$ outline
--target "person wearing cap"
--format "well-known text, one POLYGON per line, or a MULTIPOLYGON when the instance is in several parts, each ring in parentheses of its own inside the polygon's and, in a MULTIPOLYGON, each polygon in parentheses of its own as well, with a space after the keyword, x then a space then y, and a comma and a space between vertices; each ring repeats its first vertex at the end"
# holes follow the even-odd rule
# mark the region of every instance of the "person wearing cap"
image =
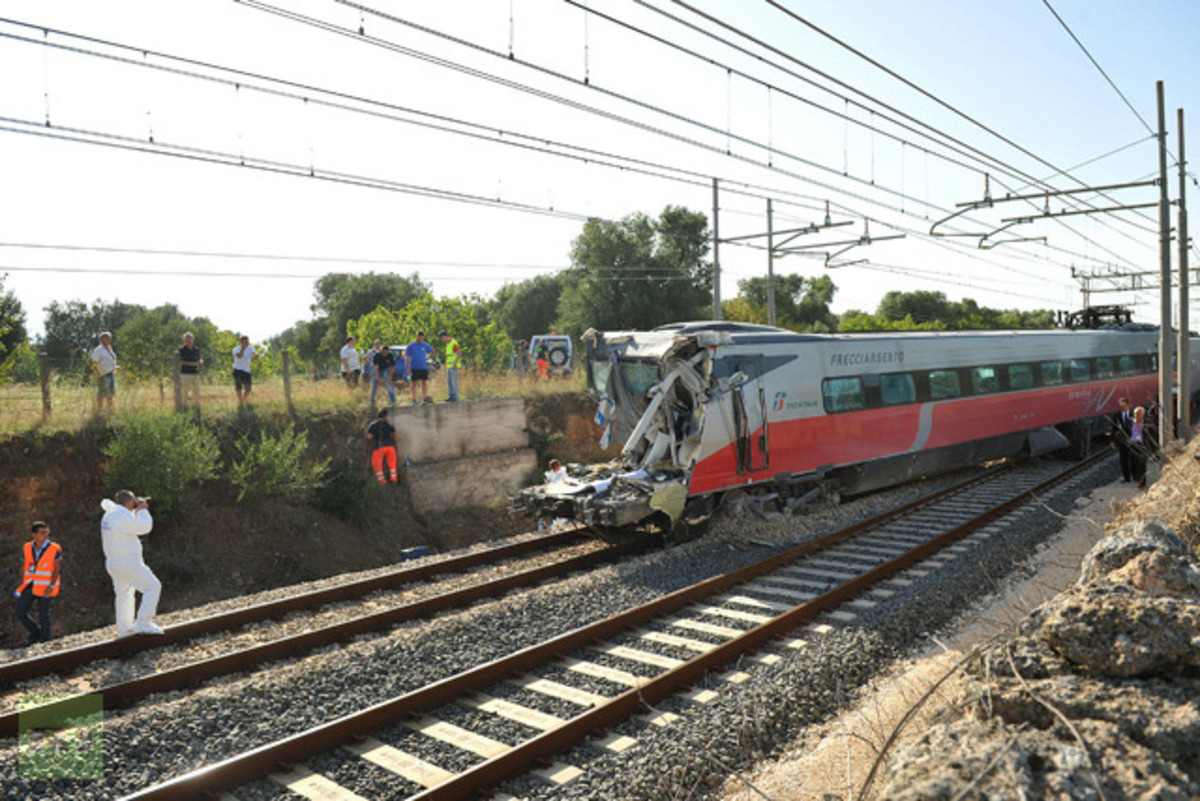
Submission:
POLYGON ((18 599, 16 613, 19 621, 29 632, 29 645, 51 639, 51 625, 50 608, 52 599, 60 593, 60 565, 62 557, 62 549, 60 545, 49 540, 50 528, 44 521, 34 521, 31 525, 31 540, 23 546, 23 558, 22 581, 13 595, 18 599), (35 600, 38 605, 38 622, 34 621, 30 613, 35 600))
POLYGON ((151 532, 153 522, 148 506, 149 498, 139 498, 130 490, 119 490, 112 500, 105 499, 100 503, 104 513, 101 522, 101 531, 106 570, 112 579, 115 597, 115 614, 118 638, 136 634, 162 634, 163 630, 155 624, 154 619, 162 588, 161 582, 144 562, 140 538, 151 532), (142 592, 142 600, 135 617, 135 592, 142 592))
POLYGON ((459 388, 459 369, 461 365, 461 348, 458 342, 450 336, 446 330, 441 330, 438 334, 439 341, 446 347, 446 351, 444 363, 446 367, 448 396, 447 402, 455 402, 459 400, 458 394, 459 388))

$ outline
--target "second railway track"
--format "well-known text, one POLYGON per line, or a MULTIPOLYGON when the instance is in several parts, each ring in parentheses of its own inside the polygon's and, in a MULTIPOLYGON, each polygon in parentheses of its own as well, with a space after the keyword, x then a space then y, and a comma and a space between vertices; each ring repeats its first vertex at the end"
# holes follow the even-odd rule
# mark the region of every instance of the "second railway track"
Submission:
MULTIPOLYGON (((1060 469, 1043 467, 979 480, 951 495, 891 513, 800 546, 498 659, 135 795, 139 798, 181 798, 232 788, 269 774, 275 786, 313 798, 355 797, 350 789, 302 763, 350 765, 342 773, 374 776, 367 797, 459 798, 527 771, 599 730, 626 726, 630 717, 662 701, 703 706, 720 697, 718 688, 682 694, 679 687, 705 680, 706 675, 760 650, 747 664, 774 665, 809 646, 806 640, 789 633, 798 626, 821 621, 810 633, 820 638, 831 626, 863 617, 974 546, 962 538, 987 539, 987 522, 1050 490, 1050 483, 1034 488, 1060 469), (337 748, 339 758, 319 756, 337 748), (445 753, 444 765, 431 758, 445 753)), ((543 772, 519 793, 536 796, 539 783, 562 781, 578 775, 580 766, 565 762, 543 772)), ((618 732, 584 747, 596 752, 633 752, 637 737, 618 732)), ((652 728, 673 722, 677 713, 652 714, 639 724, 652 728)), ((742 683, 744 671, 720 674, 717 685, 742 683)), ((238 797, 260 797, 264 789, 240 790, 238 797)))

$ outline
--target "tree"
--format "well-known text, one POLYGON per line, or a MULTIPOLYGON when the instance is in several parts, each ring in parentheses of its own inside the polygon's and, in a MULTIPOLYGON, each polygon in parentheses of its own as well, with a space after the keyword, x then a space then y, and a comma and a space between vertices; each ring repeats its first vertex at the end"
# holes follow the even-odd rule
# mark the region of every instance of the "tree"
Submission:
POLYGON ((0 384, 5 383, 21 361, 27 348, 26 316, 22 306, 13 293, 3 291, 4 276, 0 276, 0 384))
POLYGON ((45 336, 41 346, 56 366, 65 369, 84 367, 88 364, 87 357, 98 343, 98 335, 103 331, 116 332, 131 318, 146 311, 143 306, 115 301, 110 304, 98 299, 89 305, 81 301, 53 302, 46 308, 45 336))
POLYGON ((430 291, 430 286, 421 281, 417 272, 406 277, 397 274, 369 272, 365 274, 331 273, 317 280, 314 288, 315 302, 312 307, 324 324, 325 329, 320 342, 320 349, 330 353, 340 350, 348 333, 347 322, 361 317, 379 306, 399 310, 418 297, 430 291))
MULTIPOLYGON (((829 332, 838 330, 838 317, 829 308, 836 290, 831 278, 824 275, 814 278, 805 278, 797 274, 775 275, 776 322, 781 327, 804 332, 829 332)), ((768 281, 766 277, 755 277, 738 281, 739 296, 722 306, 728 320, 767 323, 768 281)))
POLYGON ((271 351, 281 352, 289 347, 297 361, 295 365, 296 369, 319 369, 321 343, 328 324, 323 319, 298 321, 289 328, 269 340, 271 351))
POLYGON ((879 303, 877 314, 884 319, 895 322, 910 317, 919 324, 937 321, 949 323, 961 315, 954 313, 948 300, 943 292, 939 292, 921 290, 910 292, 893 291, 886 293, 879 303))
POLYGON ((195 335, 195 345, 205 357, 206 367, 211 371, 214 366, 212 348, 216 343, 217 327, 205 318, 188 318, 172 303, 141 312, 132 317, 114 332, 114 348, 117 352, 122 373, 138 381, 156 377, 167 378, 173 374, 175 354, 181 343, 183 333, 190 331, 195 335))
POLYGON ((588 328, 613 329, 647 329, 671 322, 704 318, 711 295, 711 265, 704 260, 710 247, 706 216, 681 207, 667 206, 656 221, 639 212, 616 222, 588 219, 581 234, 572 242, 571 257, 573 269, 562 276, 563 287, 559 303, 558 329, 577 336, 588 328))
POLYGON ((522 282, 506 285, 499 290, 493 305, 495 318, 512 340, 528 339, 537 334, 546 333, 552 330, 558 314, 558 306, 563 287, 563 281, 561 275, 544 275, 522 282))
POLYGON ((949 301, 943 292, 923 291, 906 292, 892 291, 883 296, 876 313, 881 319, 896 323, 909 318, 917 323, 938 323, 944 328, 953 330, 1018 329, 1041 329, 1054 327, 1055 322, 1054 312, 1050 310, 1037 310, 1028 312, 1016 310, 999 310, 981 306, 971 298, 964 298, 958 301, 949 301))
POLYGON ((444 328, 461 344, 463 360, 466 366, 481 369, 497 369, 507 366, 512 352, 512 343, 495 321, 480 322, 486 315, 487 302, 478 296, 471 295, 458 298, 438 298, 426 293, 395 312, 381 305, 348 325, 349 332, 362 343, 369 343, 379 338, 385 345, 403 345, 413 340, 418 331, 424 331, 440 355, 444 349, 435 339, 436 332, 444 328))

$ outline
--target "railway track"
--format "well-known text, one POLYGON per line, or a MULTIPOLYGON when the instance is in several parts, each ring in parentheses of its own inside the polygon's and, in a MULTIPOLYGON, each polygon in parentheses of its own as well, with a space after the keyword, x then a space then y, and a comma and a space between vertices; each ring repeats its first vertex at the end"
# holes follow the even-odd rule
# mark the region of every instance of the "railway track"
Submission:
MULTIPOLYGON (((106 710, 123 709, 154 693, 194 687, 203 681, 284 658, 291 658, 365 633, 381 631, 399 623, 443 611, 604 564, 650 546, 646 543, 631 543, 597 549, 379 611, 366 613, 208 658, 107 685, 82 693, 64 695, 49 703, 0 714, 0 737, 16 737, 21 728, 52 726, 79 705, 81 697, 101 698, 106 710)), ((393 589, 437 576, 521 558, 530 554, 568 548, 585 538, 579 530, 570 530, 393 571, 359 581, 289 597, 199 619, 166 628, 163 636, 127 638, 105 641, 0 666, 0 686, 24 679, 83 667, 101 660, 127 657, 149 649, 180 643, 291 613, 353 600, 381 590, 393 589)))
MULTIPOLYGON (((818 637, 822 626, 853 619, 859 612, 885 600, 900 587, 946 564, 973 539, 991 536, 987 525, 1096 462, 1095 458, 1064 471, 1045 468, 1016 475, 1002 468, 812 541, 415 690, 129 796, 133 799, 197 798, 267 777, 280 787, 309 798, 346 799, 361 798, 305 764, 333 751, 365 761, 394 779, 388 796, 427 799, 460 799, 532 770, 546 782, 567 782, 580 775, 579 767, 550 760, 593 735, 592 747, 617 754, 637 745, 633 737, 605 733, 672 695, 698 705, 713 702, 717 689, 685 690, 737 660, 774 664, 807 646, 794 630, 806 625, 818 637), (443 765, 430 758, 429 741, 456 754, 443 765), (572 712, 556 714, 545 712, 547 705, 572 712), (472 726, 487 719, 500 724, 472 726)), ((650 713, 644 720, 651 726, 671 725, 674 715, 650 713)), ((748 678, 743 670, 720 675, 721 681, 737 685, 748 678)))

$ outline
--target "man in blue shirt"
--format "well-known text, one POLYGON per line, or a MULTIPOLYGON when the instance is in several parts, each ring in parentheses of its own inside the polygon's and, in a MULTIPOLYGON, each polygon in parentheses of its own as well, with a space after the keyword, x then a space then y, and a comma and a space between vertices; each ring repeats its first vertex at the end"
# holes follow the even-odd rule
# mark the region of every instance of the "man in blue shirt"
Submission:
POLYGON ((418 331, 415 340, 408 345, 405 350, 405 357, 411 384, 412 402, 415 406, 418 402, 417 388, 418 382, 421 387, 421 400, 430 404, 432 400, 428 393, 429 356, 434 350, 433 346, 425 341, 425 335, 423 331, 418 331))

